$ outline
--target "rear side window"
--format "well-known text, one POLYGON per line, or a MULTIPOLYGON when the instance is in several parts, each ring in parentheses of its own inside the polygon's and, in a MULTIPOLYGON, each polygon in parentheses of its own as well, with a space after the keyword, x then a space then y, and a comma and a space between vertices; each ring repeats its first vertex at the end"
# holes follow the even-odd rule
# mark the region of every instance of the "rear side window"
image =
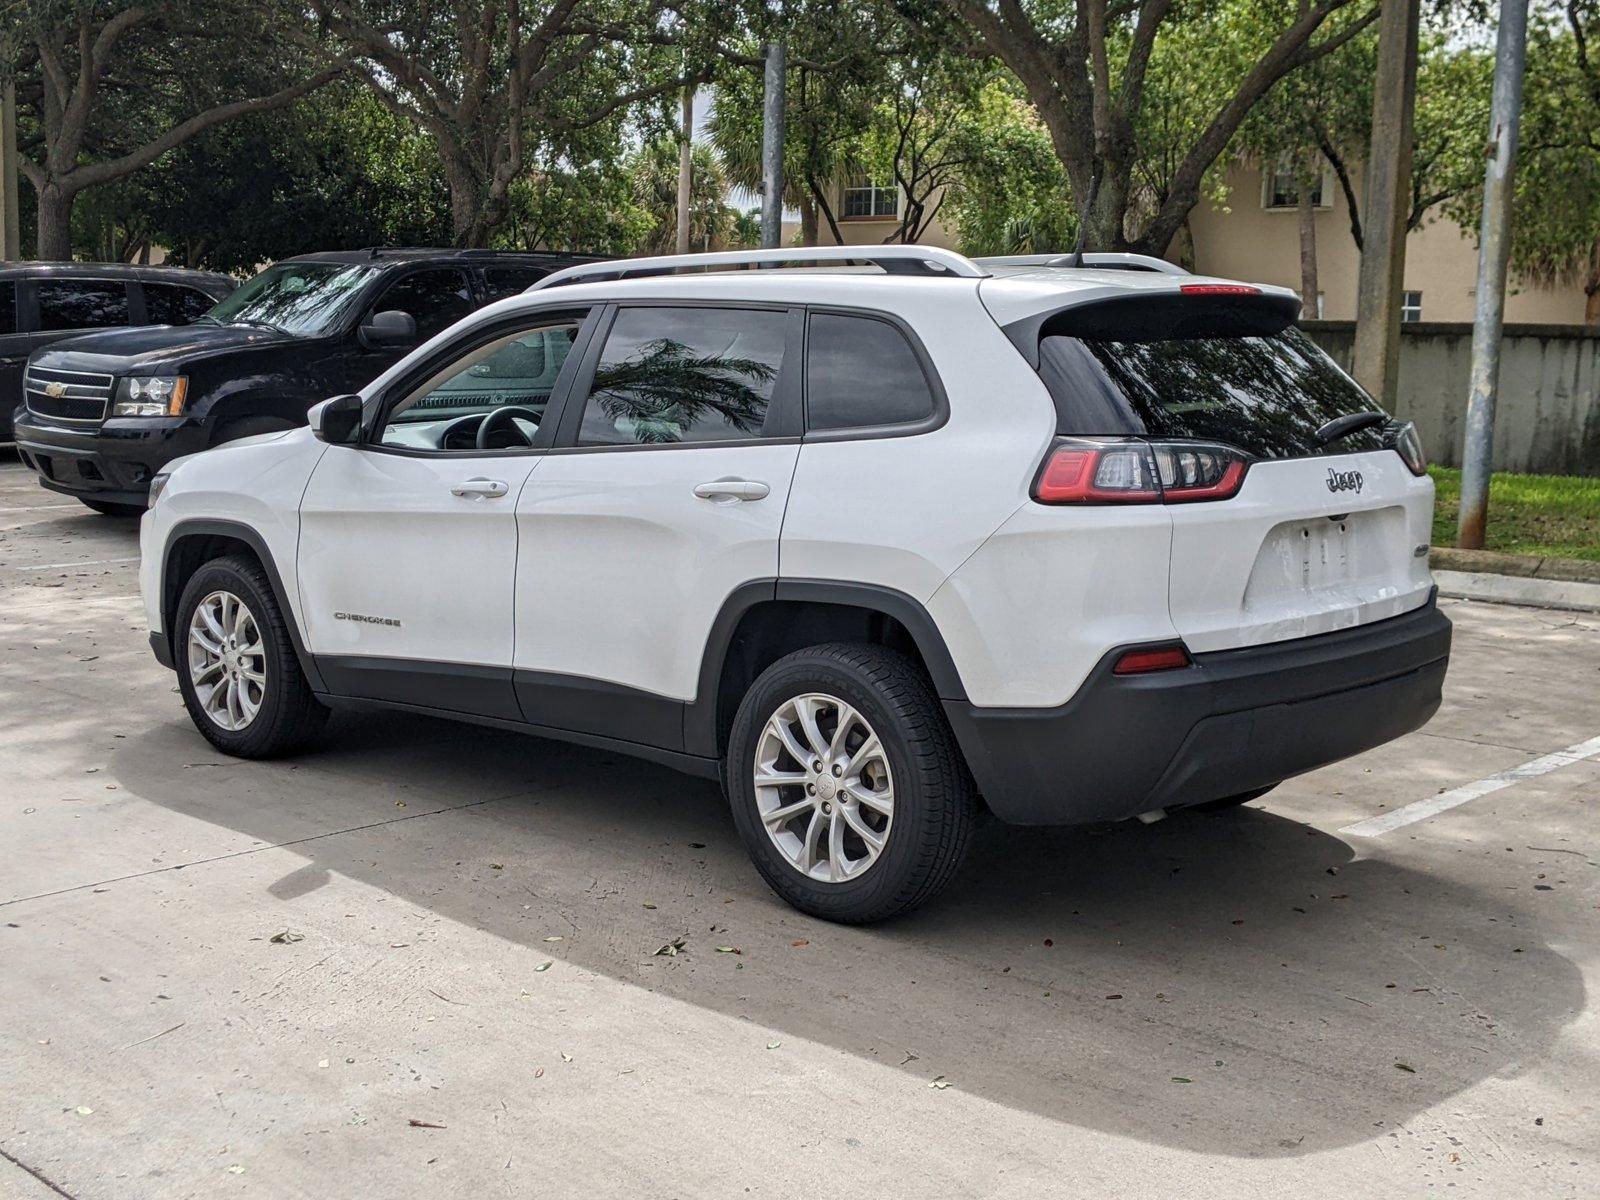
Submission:
POLYGON ((16 287, 14 281, 0 281, 0 335, 16 332, 16 287))
POLYGON ((716 442, 760 437, 783 363, 788 315, 783 311, 694 308, 624 308, 618 313, 606 340, 585 407, 577 440, 579 445, 624 445, 716 442))
POLYGON ((145 282, 143 287, 147 320, 152 324, 187 325, 211 309, 217 301, 199 290, 179 285, 145 282))
POLYGON ((496 300, 522 292, 549 273, 545 268, 531 265, 492 265, 483 267, 483 274, 490 300, 496 300))
POLYGON ((807 428, 819 431, 906 424, 927 420, 937 411, 934 396, 916 353, 900 330, 888 322, 874 318, 818 313, 809 317, 806 359, 807 428))
POLYGON ((419 340, 427 340, 470 313, 474 306, 465 274, 457 269, 434 269, 418 271, 402 278, 388 288, 374 306, 374 311, 396 310, 408 313, 416 322, 419 340))
MULTIPOLYGON (((1292 328, 1267 336, 1178 338, 1131 341, 1047 335, 1041 339, 1039 372, 1056 402, 1060 433, 1068 436, 1137 435, 1223 442, 1263 458, 1303 457, 1325 452, 1313 436, 1322 425, 1340 415, 1377 409, 1377 405, 1302 332, 1292 328)), ((1378 448, 1385 444, 1382 427, 1344 437, 1330 449, 1337 453, 1378 448)))
POLYGON ((83 329, 128 325, 129 310, 126 286, 119 282, 88 280, 41 280, 36 284, 39 312, 39 328, 45 331, 83 329))

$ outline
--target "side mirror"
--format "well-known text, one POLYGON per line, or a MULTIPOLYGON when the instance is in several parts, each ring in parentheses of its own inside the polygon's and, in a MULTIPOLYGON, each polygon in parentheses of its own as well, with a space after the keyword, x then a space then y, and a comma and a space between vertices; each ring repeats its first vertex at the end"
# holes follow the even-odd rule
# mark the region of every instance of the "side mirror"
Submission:
POLYGON ((370 349, 404 349, 416 345, 418 338, 416 322, 412 316, 400 310, 386 310, 370 314, 359 327, 358 338, 363 347, 370 349))
POLYGON ((321 441, 334 445, 354 443, 360 429, 364 402, 359 394, 345 394, 323 401, 309 410, 308 419, 314 434, 321 441))

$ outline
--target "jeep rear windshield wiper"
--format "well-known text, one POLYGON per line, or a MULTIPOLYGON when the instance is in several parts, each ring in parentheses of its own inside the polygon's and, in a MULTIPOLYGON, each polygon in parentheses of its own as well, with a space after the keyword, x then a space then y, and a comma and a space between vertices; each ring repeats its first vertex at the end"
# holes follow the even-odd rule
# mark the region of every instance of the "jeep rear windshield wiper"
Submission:
POLYGON ((1336 417, 1319 427, 1313 436, 1317 445, 1325 446, 1357 432, 1388 422, 1391 418, 1386 412, 1376 411, 1365 411, 1336 417))

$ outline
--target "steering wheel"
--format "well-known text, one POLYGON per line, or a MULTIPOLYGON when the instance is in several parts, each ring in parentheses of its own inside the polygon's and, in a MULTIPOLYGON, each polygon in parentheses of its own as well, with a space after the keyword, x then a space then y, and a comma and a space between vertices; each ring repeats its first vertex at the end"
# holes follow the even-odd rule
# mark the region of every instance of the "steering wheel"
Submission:
POLYGON ((506 426, 506 432, 521 440, 521 445, 531 447, 532 442, 528 435, 511 422, 511 418, 521 416, 537 427, 541 419, 541 415, 528 407, 512 405, 494 409, 484 417, 476 433, 476 448, 481 450, 490 448, 490 436, 502 426, 506 426))

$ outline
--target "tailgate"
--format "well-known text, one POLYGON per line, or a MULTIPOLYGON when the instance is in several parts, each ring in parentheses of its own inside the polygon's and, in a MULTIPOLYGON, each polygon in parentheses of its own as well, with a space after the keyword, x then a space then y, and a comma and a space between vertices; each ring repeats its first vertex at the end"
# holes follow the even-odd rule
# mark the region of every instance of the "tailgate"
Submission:
POLYGON ((1374 622, 1412 610, 1426 603, 1433 584, 1427 561, 1433 506, 1432 480, 1413 475, 1394 451, 1378 450, 1366 453, 1258 461, 1251 466, 1239 493, 1227 501, 1169 506, 1173 524, 1169 601, 1172 622, 1192 651, 1203 652, 1288 640, 1374 622))

